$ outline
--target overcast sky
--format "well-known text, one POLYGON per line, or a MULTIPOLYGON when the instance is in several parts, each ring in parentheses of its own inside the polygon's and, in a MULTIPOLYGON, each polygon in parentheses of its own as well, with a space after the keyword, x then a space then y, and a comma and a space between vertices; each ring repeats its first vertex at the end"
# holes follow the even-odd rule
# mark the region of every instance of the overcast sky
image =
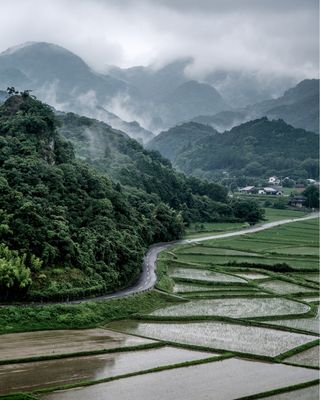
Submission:
POLYGON ((153 64, 159 66, 180 57, 190 56, 195 59, 189 73, 199 77, 214 69, 241 69, 295 76, 299 78, 318 76, 318 0, 0 0, 0 50, 28 41, 45 41, 55 43, 63 46, 79 55, 94 68, 102 70, 108 65, 112 64, 124 67, 153 64))

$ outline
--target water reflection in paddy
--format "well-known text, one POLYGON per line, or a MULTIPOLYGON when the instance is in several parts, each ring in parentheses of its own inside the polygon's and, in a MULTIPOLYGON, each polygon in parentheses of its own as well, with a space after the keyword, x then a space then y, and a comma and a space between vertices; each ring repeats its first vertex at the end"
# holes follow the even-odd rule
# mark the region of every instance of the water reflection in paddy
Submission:
POLYGON ((217 355, 213 353, 193 351, 170 347, 163 347, 154 349, 135 351, 105 354, 95 356, 81 357, 47 361, 16 364, 0 366, 0 394, 18 391, 31 391, 41 387, 47 387, 88 380, 95 380, 141 370, 144 370, 160 366, 207 358, 217 355))

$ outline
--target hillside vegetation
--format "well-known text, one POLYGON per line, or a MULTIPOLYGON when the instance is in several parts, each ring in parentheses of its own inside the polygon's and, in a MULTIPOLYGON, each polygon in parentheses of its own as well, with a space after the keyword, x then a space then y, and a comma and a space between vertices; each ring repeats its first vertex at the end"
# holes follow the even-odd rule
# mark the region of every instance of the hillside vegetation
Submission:
MULTIPOLYGON (((148 245, 155 242, 177 239, 182 235, 187 220, 245 220, 252 217, 240 213, 235 205, 227 204, 225 188, 176 174, 168 161, 155 152, 148 152, 124 134, 96 121, 69 114, 60 117, 61 131, 72 136, 77 152, 97 167, 96 170, 86 162, 75 157, 72 144, 61 137, 56 128, 58 122, 51 108, 25 93, 13 95, 0 107, 0 234, 0 291, 2 299, 23 298, 37 300, 51 300, 81 297, 110 292, 133 283, 139 275, 142 257, 148 245), (96 133, 96 149, 100 150, 94 158, 90 152, 93 148, 82 136, 89 128, 96 133), (106 176, 106 172, 117 179, 116 184, 106 176)), ((256 209, 254 218, 261 218, 260 210, 256 209)))
POLYGON ((227 190, 220 185, 210 183, 193 178, 189 178, 174 171, 169 161, 161 156, 158 152, 145 150, 141 145, 124 134, 99 121, 76 115, 71 113, 59 114, 60 127, 58 132, 73 143, 77 157, 85 160, 102 173, 107 174, 114 180, 129 188, 130 197, 139 208, 142 196, 147 202, 156 203, 162 201, 181 212, 185 222, 193 221, 218 219, 231 217, 232 211, 230 207, 226 205, 227 199, 227 190))
POLYGON ((273 175, 295 178, 317 178, 319 172, 317 159, 318 155, 318 135, 312 132, 308 132, 302 129, 296 129, 281 120, 270 121, 265 117, 238 126, 222 134, 215 133, 213 129, 194 122, 181 125, 160 134, 148 144, 150 148, 157 150, 172 161, 174 166, 183 172, 204 178, 217 179, 227 174, 238 176, 265 177, 273 175))

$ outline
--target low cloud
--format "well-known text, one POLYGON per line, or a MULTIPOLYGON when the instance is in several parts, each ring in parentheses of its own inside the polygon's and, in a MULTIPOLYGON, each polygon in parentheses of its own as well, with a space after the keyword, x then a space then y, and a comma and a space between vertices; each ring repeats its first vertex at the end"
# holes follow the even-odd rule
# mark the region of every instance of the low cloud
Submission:
POLYGON ((103 71, 111 64, 123 67, 152 64, 156 68, 181 57, 192 57, 195 61, 185 70, 189 77, 200 79, 213 70, 226 69, 233 70, 258 71, 262 74, 269 73, 301 79, 318 76, 318 0, 270 0, 266 1, 248 0, 182 0, 54 0, 12 0, 1 4, 0 29, 0 49, 4 50, 8 47, 27 41, 47 41, 61 45, 78 54, 96 70, 103 71))

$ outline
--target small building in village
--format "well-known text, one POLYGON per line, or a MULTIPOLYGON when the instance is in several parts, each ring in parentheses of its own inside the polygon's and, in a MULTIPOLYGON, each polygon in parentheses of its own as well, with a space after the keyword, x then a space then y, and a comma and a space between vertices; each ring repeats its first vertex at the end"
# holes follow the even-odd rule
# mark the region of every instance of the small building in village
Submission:
POLYGON ((257 188, 254 186, 247 186, 243 188, 241 188, 240 187, 239 192, 246 194, 254 194, 258 192, 257 188))
POLYGON ((268 178, 268 183, 274 185, 278 185, 280 184, 280 180, 279 178, 275 176, 272 176, 268 178))
POLYGON ((306 199, 306 197, 299 195, 301 196, 294 196, 291 200, 290 198, 289 204, 290 206, 295 207, 302 208, 304 206, 306 199))
POLYGON ((282 187, 264 187, 263 190, 265 193, 265 194, 270 195, 276 195, 280 196, 283 195, 282 187))

